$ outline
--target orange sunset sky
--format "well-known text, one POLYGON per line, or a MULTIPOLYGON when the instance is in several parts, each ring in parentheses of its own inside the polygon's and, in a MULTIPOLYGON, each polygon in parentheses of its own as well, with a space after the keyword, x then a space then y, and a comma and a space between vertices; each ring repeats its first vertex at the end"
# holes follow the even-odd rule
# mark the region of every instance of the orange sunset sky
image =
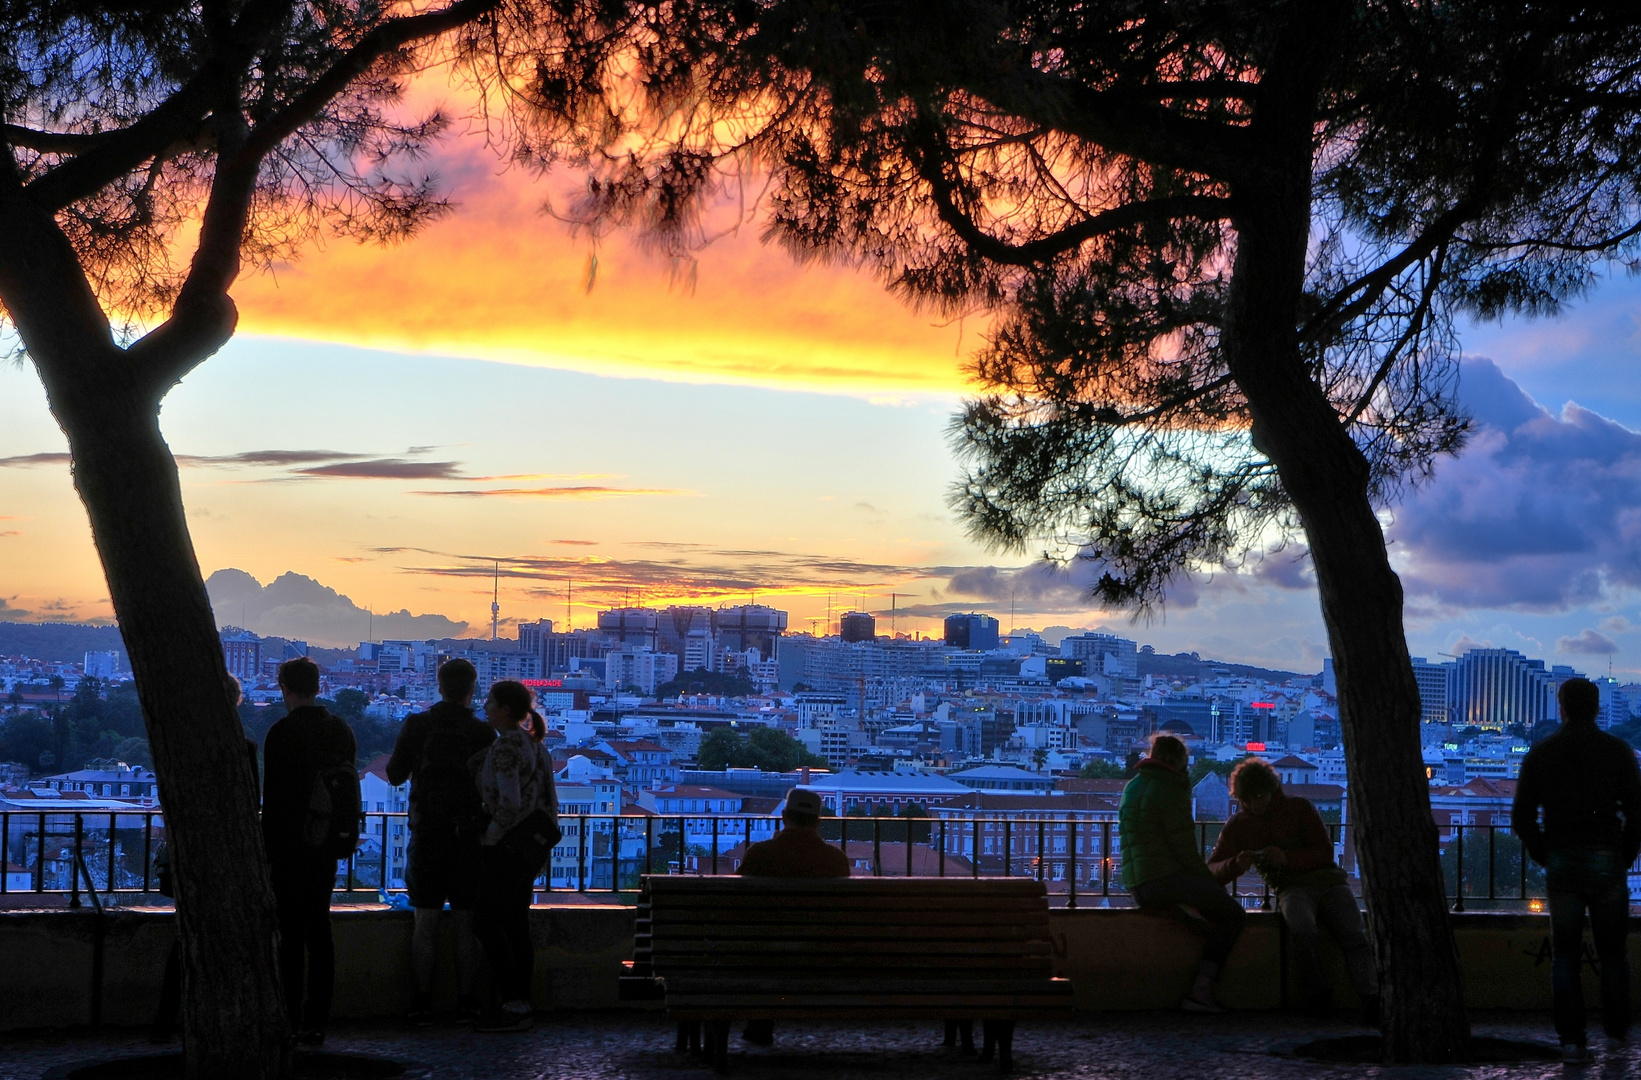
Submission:
MULTIPOLYGON (((1305 564, 1292 552, 1182 583, 1163 611, 1141 624, 1089 604, 1081 576, 1033 564, 1033 553, 997 554, 970 542, 945 503, 958 472, 946 431, 966 389, 962 363, 983 338, 984 321, 909 310, 867 274, 848 267, 801 265, 761 239, 755 217, 702 251, 693 267, 672 267, 623 233, 592 241, 542 211, 545 201, 567 206, 577 178, 507 168, 476 134, 452 135, 427 163, 458 205, 411 242, 387 249, 332 238, 293 263, 245 276, 233 291, 241 311, 240 336, 170 394, 161 420, 178 456, 202 571, 243 570, 264 585, 291 571, 344 595, 253 617, 254 603, 221 599, 218 620, 338 645, 378 636, 488 633, 491 575, 500 560, 503 619, 553 618, 587 626, 598 608, 622 602, 770 602, 792 611, 792 629, 819 628, 830 609, 897 610, 897 629, 931 633, 948 610, 986 610, 1020 626, 1110 626, 1157 645, 1313 673, 1327 650, 1305 564)), ((0 367, 0 619, 107 619, 111 614, 83 513, 60 455, 65 448, 30 368, 0 367)), ((1641 290, 1618 282, 1564 321, 1472 329, 1465 346, 1496 359, 1501 378, 1561 424, 1572 397, 1628 432, 1641 425, 1641 405, 1606 376, 1641 356, 1633 315, 1641 290)), ((1409 632, 1415 654, 1486 640, 1544 657, 1596 633, 1613 651, 1575 655, 1583 666, 1641 667, 1641 618, 1632 589, 1615 581, 1611 588, 1562 598, 1411 596, 1409 632)), ((1445 547, 1404 544, 1409 581, 1455 565, 1445 547)))

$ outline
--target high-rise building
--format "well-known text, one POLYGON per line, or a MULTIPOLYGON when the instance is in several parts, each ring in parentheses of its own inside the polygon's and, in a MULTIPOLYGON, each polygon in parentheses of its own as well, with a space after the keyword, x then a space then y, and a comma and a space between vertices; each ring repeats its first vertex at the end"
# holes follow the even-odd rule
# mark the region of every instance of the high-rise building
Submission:
POLYGON ((1449 682, 1453 665, 1449 663, 1430 663, 1423 657, 1412 657, 1412 663, 1414 675, 1419 689, 1422 721, 1426 723, 1446 723, 1449 719, 1449 682))
POLYGON ((228 673, 245 682, 254 681, 260 676, 261 664, 261 640, 248 631, 240 630, 236 634, 223 636, 221 640, 228 673))
POLYGON ((999 623, 993 616, 974 613, 948 615, 944 622, 944 637, 946 645, 967 650, 985 651, 999 648, 999 623))
POLYGON ((624 645, 643 645, 653 650, 659 647, 661 617, 657 610, 644 608, 619 608, 599 612, 597 618, 598 631, 624 645))
POLYGON ((82 670, 85 676, 98 678, 106 680, 111 679, 118 670, 119 666, 118 661, 119 653, 112 651, 85 652, 82 670))
POLYGON ((714 609, 702 606, 673 606, 659 612, 656 651, 670 652, 679 658, 682 672, 700 669, 715 670, 713 651, 716 644, 714 625, 714 609))
POLYGON ((1454 724, 1498 730, 1517 725, 1529 730, 1540 721, 1560 719, 1554 692, 1561 682, 1576 675, 1571 668, 1548 671, 1541 660, 1530 660, 1515 650, 1500 648, 1476 648, 1468 651, 1453 663, 1448 688, 1450 713, 1454 724))
POLYGON ((840 637, 845 642, 859 642, 875 640, 875 619, 868 612, 850 611, 840 617, 840 637))
POLYGON ((718 609, 714 617, 714 626, 721 645, 730 652, 744 652, 751 648, 757 648, 764 659, 774 659, 778 654, 778 642, 788 627, 788 613, 763 605, 749 604, 718 609))
POLYGON ((1083 660, 1085 674, 1101 674, 1126 678, 1138 678, 1137 646, 1134 641, 1110 634, 1089 632, 1076 636, 1069 636, 1062 640, 1060 647, 1061 655, 1083 660))
POLYGON ((545 657, 547 640, 553 633, 553 622, 549 618, 527 622, 521 621, 518 625, 518 633, 519 651, 545 657))

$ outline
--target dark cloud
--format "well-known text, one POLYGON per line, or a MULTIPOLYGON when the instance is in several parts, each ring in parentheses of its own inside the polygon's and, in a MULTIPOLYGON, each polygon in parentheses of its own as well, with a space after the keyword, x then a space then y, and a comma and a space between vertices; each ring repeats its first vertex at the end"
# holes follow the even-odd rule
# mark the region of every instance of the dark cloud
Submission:
POLYGON ((8 530, 4 531, 0 531, 0 538, 20 536, 21 532, 17 530, 8 530))
POLYGON ((0 458, 0 468, 32 467, 37 465, 66 464, 71 463, 71 455, 65 452, 46 452, 0 458))
POLYGON ((1560 654, 1601 655, 1609 655, 1618 652, 1618 645, 1609 638, 1594 630, 1586 628, 1577 637, 1562 637, 1557 640, 1556 652, 1560 654))
MULTIPOLYGON (((691 491, 675 489, 622 488, 599 485, 571 485, 567 486, 531 488, 483 489, 460 488, 454 489, 413 491, 412 494, 439 496, 521 498, 587 500, 643 496, 678 496, 695 494, 691 491)), ((463 479, 457 476, 449 479, 463 479)))
POLYGON ((461 480, 460 462, 418 461, 405 458, 376 458, 318 465, 294 470, 299 475, 313 477, 342 478, 419 480, 461 480))
POLYGON ((1462 455, 1439 463, 1434 481, 1398 508, 1387 534, 1400 561, 1411 606, 1439 611, 1477 607, 1554 612, 1593 602, 1641 584, 1641 435, 1571 402, 1556 415, 1538 405, 1489 360, 1469 360, 1464 363, 1460 397, 1476 419, 1475 433, 1462 455))
POLYGON ((1300 547, 1292 547, 1268 553, 1258 557, 1252 568, 1254 579, 1259 583, 1290 590, 1310 590, 1315 588, 1316 582, 1308 548, 1300 547))
POLYGON ((11 620, 27 620, 32 614, 29 610, 14 606, 11 601, 16 599, 16 597, 0 598, 0 619, 11 620))
POLYGON ((263 466, 286 467, 356 459, 364 455, 325 450, 282 450, 270 449, 227 455, 206 456, 198 455, 176 455, 179 465, 202 467, 236 467, 243 466, 256 467, 263 466))
POLYGON ((212 573, 206 584, 219 625, 238 625, 262 634, 303 639, 317 643, 342 646, 364 640, 367 633, 379 638, 427 639, 461 636, 469 624, 437 614, 412 615, 408 610, 370 613, 347 597, 309 577, 288 571, 265 586, 245 571, 229 568, 212 573))

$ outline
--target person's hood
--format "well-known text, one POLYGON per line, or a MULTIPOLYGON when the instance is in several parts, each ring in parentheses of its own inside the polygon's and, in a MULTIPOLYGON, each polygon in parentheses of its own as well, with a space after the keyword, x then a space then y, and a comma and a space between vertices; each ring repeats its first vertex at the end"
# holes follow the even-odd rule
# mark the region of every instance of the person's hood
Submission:
POLYGON ((1141 770, 1150 770, 1158 775, 1183 782, 1188 782, 1188 775, 1185 770, 1151 757, 1145 757, 1138 762, 1137 768, 1141 770))

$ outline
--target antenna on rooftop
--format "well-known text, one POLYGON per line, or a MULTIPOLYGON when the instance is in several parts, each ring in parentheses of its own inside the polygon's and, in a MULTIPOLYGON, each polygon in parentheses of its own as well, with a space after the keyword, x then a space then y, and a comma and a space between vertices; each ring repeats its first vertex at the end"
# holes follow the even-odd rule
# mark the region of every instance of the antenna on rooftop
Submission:
POLYGON ((499 615, 499 560, 496 560, 493 582, 492 625, 492 642, 498 639, 499 615))
POLYGON ((891 595, 891 637, 895 637, 896 631, 897 605, 897 594, 892 592, 891 595))
POLYGON ((566 632, 569 632, 572 628, 573 579, 567 577, 566 582, 566 632))

